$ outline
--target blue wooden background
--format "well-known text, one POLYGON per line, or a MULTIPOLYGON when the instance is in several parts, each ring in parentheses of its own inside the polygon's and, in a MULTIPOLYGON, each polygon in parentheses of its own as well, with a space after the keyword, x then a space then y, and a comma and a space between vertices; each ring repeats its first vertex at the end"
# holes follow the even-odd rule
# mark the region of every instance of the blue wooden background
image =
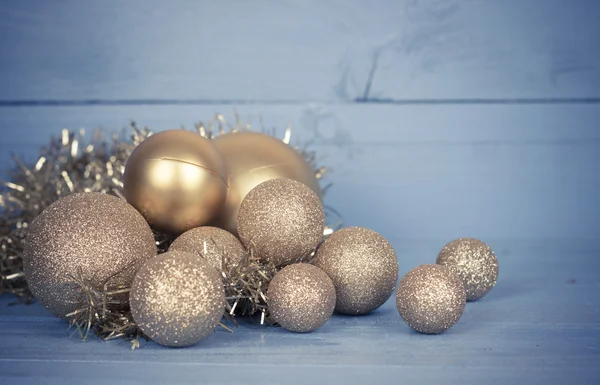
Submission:
POLYGON ((470 304, 458 325, 441 336, 424 336, 413 333, 400 320, 392 300, 369 317, 334 317, 323 329, 305 336, 253 325, 242 326, 231 336, 223 330, 193 349, 169 350, 151 344, 131 353, 125 344, 65 338, 65 324, 52 318, 37 305, 8 307, 11 298, 0 298, 0 380, 39 384, 167 381, 173 383, 285 383, 326 382, 337 383, 394 382, 421 383, 600 383, 600 335, 600 203, 600 2, 593 0, 538 0, 264 1, 83 1, 5 0, 0 3, 0 169, 10 168, 12 152, 33 162, 39 147, 63 128, 121 130, 132 120, 160 131, 211 119, 217 112, 234 121, 234 109, 255 127, 277 128, 281 135, 289 123, 297 140, 310 142, 333 170, 325 202, 341 212, 346 224, 370 227, 389 238, 399 255, 401 275, 418 264, 432 262, 444 243, 460 236, 481 237, 496 250, 501 264, 498 286, 480 302, 470 304))

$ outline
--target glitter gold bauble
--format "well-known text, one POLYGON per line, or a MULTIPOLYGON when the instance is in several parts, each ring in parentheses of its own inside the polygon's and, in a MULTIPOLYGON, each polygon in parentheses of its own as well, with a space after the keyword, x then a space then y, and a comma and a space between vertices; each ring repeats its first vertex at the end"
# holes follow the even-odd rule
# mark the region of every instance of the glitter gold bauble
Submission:
POLYGON ((177 251, 169 251, 149 260, 138 272, 131 287, 130 300, 132 316, 144 334, 160 345, 172 347, 182 347, 196 344, 211 334, 219 323, 223 313, 225 302, 224 290, 219 273, 204 259, 192 253, 177 251))
POLYGON ((58 200, 45 209, 33 222, 27 236, 23 255, 25 276, 32 292, 39 302, 52 313, 63 318, 68 314, 75 311, 82 298, 82 288, 74 281, 79 281, 96 290, 102 290, 106 283, 108 288, 129 287, 137 270, 147 260, 156 255, 156 245, 151 229, 138 211, 121 199, 114 196, 98 193, 77 193, 58 200))
POLYGON ((498 275, 498 262, 494 253, 490 247, 482 241, 471 238, 460 238, 445 245, 438 255, 436 263, 442 265, 449 267, 455 270, 463 281, 465 286, 467 301, 474 301, 481 298, 485 295, 495 286, 498 275))
POLYGON ((336 312, 344 314, 366 314, 380 307, 393 293, 398 277, 398 261, 395 253, 389 242, 379 234, 369 229, 357 227, 349 227, 337 231, 330 235, 317 251, 313 263, 325 271, 333 281, 337 295, 336 312))
POLYGON ((194 253, 206 259, 209 264, 220 271, 225 267, 229 269, 233 268, 241 263, 245 255, 245 249, 239 240, 232 234, 222 229, 209 226, 204 226, 188 230, 177 238, 170 246, 169 251, 184 251, 194 253))
POLYGON ((195 133, 184 130, 168 130, 152 135, 137 146, 127 161, 123 178, 125 196, 128 202, 138 209, 153 227, 165 233, 178 234, 195 227, 204 225, 214 218, 225 203, 228 186, 226 166, 222 157, 211 141, 195 133))
POLYGON ((271 262, 278 266, 284 266, 292 263, 311 252, 322 241, 325 217, 322 202, 315 192, 302 183, 289 179, 272 179, 258 185, 247 194, 240 207, 238 218, 238 233, 243 244, 248 248, 252 248, 262 260, 271 262))
POLYGON ((270 282, 267 293, 269 310, 273 320, 285 329, 296 332, 311 332, 323 326, 333 313, 336 301, 336 293, 333 283, 327 274, 316 266, 304 263, 299 263, 287 266, 278 272, 270 282))
POLYGON ((308 186, 321 198, 321 190, 314 171, 311 166, 298 151, 282 141, 271 136, 256 132, 238 132, 219 136, 212 141, 223 156, 228 169, 230 180, 230 187, 228 193, 227 200, 214 225, 237 235, 237 217, 241 203, 245 197, 254 187, 267 180, 278 178, 286 178, 298 181, 308 186))
POLYGON ((460 278, 455 272, 444 266, 433 264, 426 264, 417 267, 408 272, 401 280, 398 287, 396 298, 397 307, 401 316, 409 326, 419 332, 427 334, 438 334, 452 327, 460 318, 465 308, 466 298, 464 287, 460 278))

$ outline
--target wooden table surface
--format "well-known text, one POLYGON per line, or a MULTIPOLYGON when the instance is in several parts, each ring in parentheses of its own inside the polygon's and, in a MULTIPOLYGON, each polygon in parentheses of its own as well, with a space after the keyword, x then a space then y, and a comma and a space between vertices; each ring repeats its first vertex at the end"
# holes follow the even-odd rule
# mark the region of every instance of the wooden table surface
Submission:
POLYGON ((119 132, 131 120, 159 131, 210 120, 217 112, 234 122, 234 109, 256 129, 277 129, 280 136, 289 123, 295 139, 312 146, 332 170, 325 202, 341 213, 346 225, 370 227, 388 238, 398 254, 401 275, 421 263, 432 263, 444 243, 459 237, 477 237, 489 243, 499 256, 500 274, 497 286, 479 302, 469 303, 459 323, 443 335, 427 336, 412 332, 400 319, 392 299, 373 314, 361 317, 335 316, 317 332, 299 335, 245 321, 231 334, 221 329, 197 347, 170 350, 148 342, 133 352, 125 342, 80 341, 67 335, 65 322, 51 317, 41 306, 9 306, 12 297, 0 297, 0 384, 206 383, 211 384, 401 383, 420 384, 600 384, 600 171, 600 3, 593 0, 478 0, 329 1, 238 2, 146 1, 59 2, 8 0, 0 3, 0 169, 11 168, 11 153, 35 163, 38 149, 63 128, 119 132))

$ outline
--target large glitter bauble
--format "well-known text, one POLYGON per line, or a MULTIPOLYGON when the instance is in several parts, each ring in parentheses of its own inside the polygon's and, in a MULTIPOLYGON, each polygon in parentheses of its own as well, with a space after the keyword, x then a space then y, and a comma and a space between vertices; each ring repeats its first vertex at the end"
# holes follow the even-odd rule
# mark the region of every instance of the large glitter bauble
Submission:
POLYGON ((313 263, 325 271, 333 281, 337 295, 336 312, 355 315, 366 314, 378 308, 389 299, 393 293, 398 277, 398 261, 395 253, 389 242, 382 236, 376 232, 369 229, 358 227, 349 227, 334 232, 317 250, 313 263))
POLYGON ((103 290, 105 283, 109 289, 129 287, 137 270, 142 266, 145 261, 155 256, 157 251, 152 231, 140 213, 123 200, 114 196, 98 193, 77 193, 58 200, 45 209, 33 222, 26 239, 23 255, 25 277, 33 294, 42 305, 52 313, 62 318, 76 310, 82 299, 82 289, 76 280, 96 290, 103 290))
POLYGON ((240 207, 238 218, 238 233, 243 244, 248 248, 252 248, 261 259, 273 263, 277 266, 284 266, 295 262, 312 251, 322 241, 325 220, 324 209, 321 201, 317 194, 305 185, 294 180, 288 179, 273 179, 262 183, 250 191, 245 198, 240 207))
POLYGON ((220 271, 225 267, 231 269, 239 265, 242 261, 246 253, 245 249, 239 240, 232 234, 222 229, 209 226, 204 226, 189 230, 178 237, 171 245, 168 251, 183 251, 192 252, 206 259, 209 264, 220 271))
POLYGON ((278 272, 270 282, 267 294, 270 314, 279 325, 288 330, 296 332, 311 332, 323 326, 333 313, 336 302, 336 292, 332 281, 327 274, 316 266, 304 263, 299 263, 287 266, 278 272))
POLYGON ((471 238, 460 238, 445 245, 438 255, 436 263, 442 265, 450 267, 456 271, 464 283, 467 297, 467 301, 474 301, 481 298, 485 295, 495 286, 498 275, 498 262, 494 253, 490 247, 482 241, 471 238))
POLYGON ((171 347, 181 347, 193 345, 207 337, 214 331, 222 316, 225 304, 225 296, 220 274, 204 259, 192 253, 179 251, 169 251, 150 260, 139 270, 132 284, 130 295, 131 312, 135 321, 144 334, 159 344, 171 347))
POLYGON ((408 272, 401 280, 398 287, 396 298, 396 305, 401 316, 410 327, 419 332, 427 334, 438 334, 452 327, 460 318, 464 310, 466 301, 465 289, 459 276, 449 268, 434 264, 426 264, 417 267, 408 272))
POLYGON ((308 186, 321 198, 321 190, 314 171, 311 166, 299 152, 284 142, 271 136, 256 132, 238 132, 218 136, 212 141, 223 156, 229 172, 230 182, 227 200, 217 219, 213 224, 237 235, 237 218, 241 202, 252 189, 264 181, 277 178, 286 178, 298 181, 308 186))
POLYGON ((224 160, 211 141, 195 133, 185 130, 168 130, 152 135, 137 146, 127 161, 123 178, 124 194, 128 202, 138 209, 152 226, 161 232, 173 234, 180 234, 192 228, 207 224, 216 216, 226 200, 228 187, 227 170, 224 160))

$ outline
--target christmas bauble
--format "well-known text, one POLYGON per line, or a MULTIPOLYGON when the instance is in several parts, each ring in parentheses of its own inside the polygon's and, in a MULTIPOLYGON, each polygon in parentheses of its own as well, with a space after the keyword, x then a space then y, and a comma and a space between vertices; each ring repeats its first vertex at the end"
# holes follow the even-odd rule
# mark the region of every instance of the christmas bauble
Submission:
POLYGON ((172 347, 192 346, 210 335, 219 323, 224 310, 225 300, 224 290, 219 273, 204 259, 192 253, 177 251, 169 251, 149 260, 138 272, 131 287, 130 302, 133 318, 144 334, 159 344, 172 347))
POLYGON ((57 201, 44 210, 33 222, 27 236, 23 254, 24 272, 31 291, 40 303, 52 313, 63 318, 68 314, 75 311, 82 298, 82 288, 76 281, 82 282, 96 290, 103 290, 105 283, 109 289, 129 287, 136 272, 144 262, 156 255, 156 246, 152 231, 140 213, 123 200, 114 196, 98 193, 80 193, 68 196, 57 201))
POLYGON ((393 293, 398 277, 398 261, 395 253, 389 242, 379 234, 369 229, 357 227, 349 227, 337 231, 330 235, 317 250, 313 263, 325 271, 332 280, 335 286, 337 295, 336 312, 346 314, 366 314, 380 307, 393 293))
POLYGON ((141 212, 150 224, 159 231, 172 234, 179 234, 192 228, 204 225, 214 218, 225 202, 228 188, 227 169, 223 159, 211 141, 195 133, 184 130, 168 130, 152 135, 137 146, 127 161, 123 178, 125 196, 128 202, 141 212))
POLYGON ((238 218, 238 233, 243 244, 248 248, 253 248, 258 256, 265 261, 273 262, 277 266, 284 266, 292 263, 311 252, 322 241, 325 219, 323 205, 316 193, 302 183, 289 179, 272 179, 258 185, 247 194, 240 207, 238 218))
POLYGON ((485 295, 495 286, 498 275, 498 262, 494 253, 490 247, 482 241, 471 238, 462 238, 453 241, 445 245, 438 255, 436 263, 452 268, 456 271, 464 283, 467 297, 467 301, 473 301, 481 298, 485 295))
POLYGON ((417 267, 408 272, 401 280, 398 287, 396 299, 397 308, 401 316, 408 325, 419 332, 427 334, 437 334, 452 327, 460 318, 465 307, 466 296, 463 284, 458 275, 449 268, 434 264, 425 264, 417 267))
POLYGON ((269 310, 272 317, 279 325, 288 330, 296 332, 308 332, 313 331, 323 326, 333 313, 336 301, 336 293, 333 283, 326 273, 314 265, 303 263, 288 265, 278 272, 270 282, 267 293, 269 310))
POLYGON ((268 135, 256 132, 239 132, 219 136, 212 141, 223 156, 229 172, 230 182, 227 200, 214 225, 220 227, 237 235, 237 217, 241 203, 245 197, 254 187, 267 180, 278 178, 287 178, 296 180, 308 186, 321 198, 321 190, 314 171, 308 162, 292 147, 280 140, 268 135))
POLYGON ((233 268, 241 263, 246 253, 244 248, 240 241, 232 234, 222 229, 209 226, 204 226, 188 230, 177 238, 171 245, 169 250, 192 252, 206 259, 209 264, 220 271, 225 267, 229 269, 233 268))

